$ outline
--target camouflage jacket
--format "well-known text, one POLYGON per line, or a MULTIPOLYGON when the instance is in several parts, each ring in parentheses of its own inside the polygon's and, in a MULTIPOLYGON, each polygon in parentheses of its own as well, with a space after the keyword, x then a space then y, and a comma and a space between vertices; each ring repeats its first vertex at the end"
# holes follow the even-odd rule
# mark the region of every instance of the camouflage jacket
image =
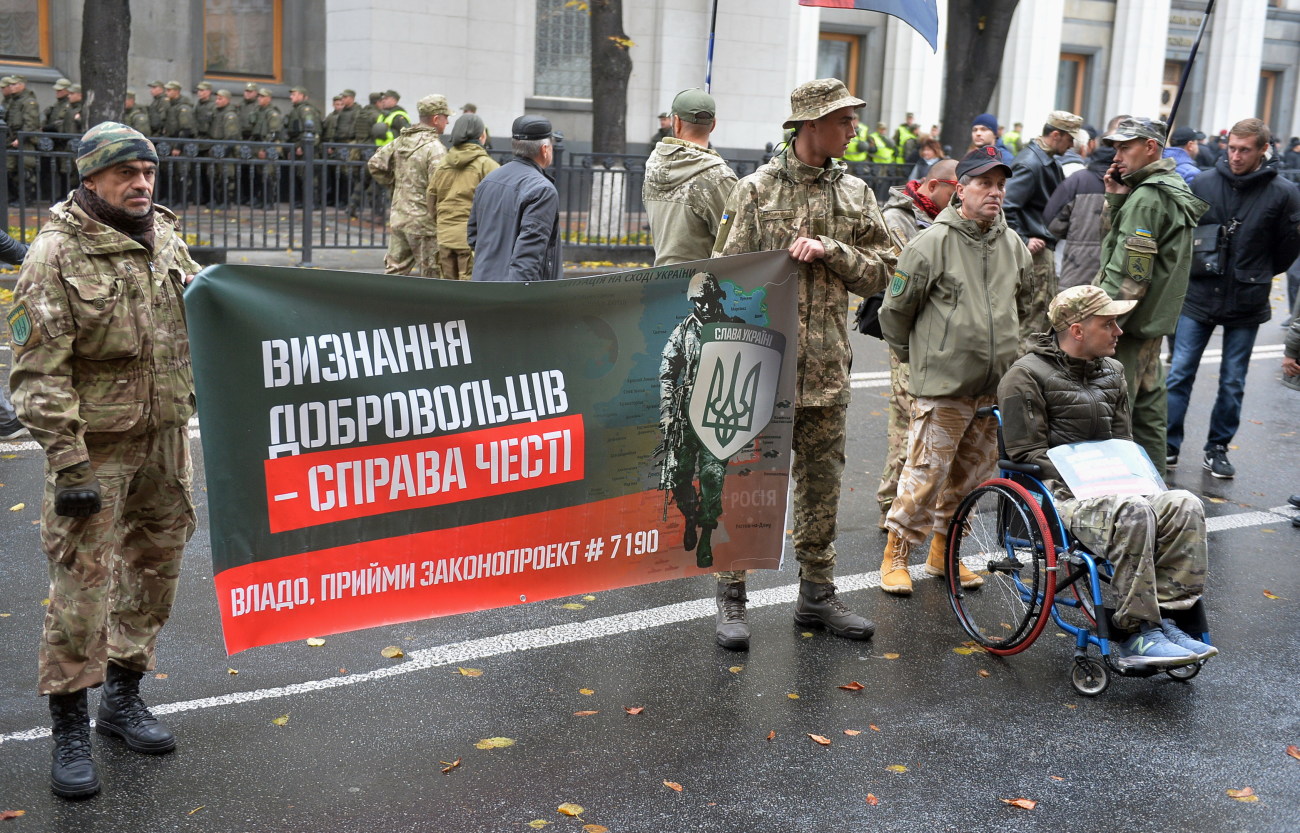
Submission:
MULTIPOLYGON (((358 141, 357 132, 361 109, 358 105, 353 104, 339 110, 333 141, 339 143, 354 143, 358 141)), ((368 137, 368 125, 366 132, 368 137)))
POLYGON ((234 105, 228 105, 224 108, 218 108, 214 111, 210 127, 209 138, 214 140, 237 141, 242 138, 238 111, 234 105))
POLYGON ((669 137, 656 144, 646 164, 642 194, 648 215, 655 252, 655 267, 709 258, 726 201, 737 181, 737 175, 716 152, 687 141, 669 137))
POLYGON ((162 137, 165 117, 169 106, 169 101, 164 94, 152 98, 146 106, 150 122, 150 132, 146 135, 162 137))
POLYGON ((833 159, 820 169, 805 165, 789 150, 761 166, 755 173, 740 180, 727 201, 714 251, 715 256, 789 248, 799 236, 817 238, 827 250, 824 258, 808 263, 791 263, 799 278, 799 333, 797 406, 826 406, 850 401, 849 372, 853 352, 848 341, 847 307, 849 291, 865 297, 884 290, 896 261, 874 195, 863 181, 846 173, 847 166, 833 159))
POLYGON ((124 112, 123 118, 123 122, 129 126, 147 136, 151 133, 148 111, 143 107, 137 105, 124 112))
POLYGON ((889 189, 889 198, 881 210, 884 221, 899 243, 905 245, 922 230, 932 225, 934 221, 911 197, 906 194, 903 187, 896 186, 889 189))
POLYGON ((259 106, 254 114, 251 131, 251 140, 261 142, 275 142, 283 140, 283 118, 280 110, 274 104, 263 107, 259 106))
POLYGON ((82 101, 68 105, 64 110, 61 128, 61 132, 80 134, 84 132, 82 125, 84 117, 84 100, 82 101))
POLYGON ((210 138, 212 125, 217 109, 215 96, 205 101, 198 102, 194 105, 193 112, 196 128, 196 135, 200 138, 210 138))
POLYGON ((180 97, 168 105, 164 114, 163 135, 172 138, 195 138, 197 129, 194 112, 194 104, 186 97, 180 97))
POLYGON ((434 223, 428 212, 426 197, 430 177, 441 162, 446 152, 435 129, 422 123, 404 128, 395 140, 380 148, 367 163, 371 175, 381 184, 393 188, 389 220, 391 228, 415 234, 431 236, 435 234, 434 223))
POLYGON ((16 303, 8 315, 14 356, 11 383, 16 411, 46 452, 50 468, 57 471, 88 459, 87 443, 104 443, 186 425, 194 411, 193 378, 183 299, 184 281, 199 270, 181 238, 175 216, 165 208, 155 208, 153 255, 139 243, 91 218, 70 197, 51 208, 51 218, 34 241, 20 273, 15 294, 16 303))
POLYGON ((44 111, 41 128, 44 132, 62 132, 64 115, 70 103, 67 97, 58 100, 44 111))
MULTIPOLYGON (((41 115, 39 105, 34 93, 30 90, 25 90, 19 94, 8 97, 6 104, 7 112, 6 116, 8 127, 8 142, 16 140, 18 131, 31 132, 41 131, 41 115)), ((29 145, 35 142, 31 139, 27 139, 29 145)))
MULTIPOLYGON (((253 131, 254 127, 260 107, 257 103, 256 98, 252 100, 245 100, 238 105, 238 110, 240 127, 242 138, 251 140, 253 137, 253 131)), ((232 103, 232 107, 237 106, 232 103)))

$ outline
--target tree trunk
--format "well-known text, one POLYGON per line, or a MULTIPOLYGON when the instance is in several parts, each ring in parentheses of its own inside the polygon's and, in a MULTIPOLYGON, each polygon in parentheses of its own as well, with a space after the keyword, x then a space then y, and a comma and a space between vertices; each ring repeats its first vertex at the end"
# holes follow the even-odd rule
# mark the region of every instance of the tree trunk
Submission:
POLYGON ((105 121, 121 121, 124 112, 131 19, 130 14, 130 0, 88 0, 84 3, 82 41, 80 59, 80 71, 85 100, 82 130, 105 121))
POLYGON ((948 3, 947 53, 945 71, 945 91, 942 121, 941 143, 951 147, 951 156, 960 159, 970 145, 970 128, 975 116, 985 112, 998 81, 1005 47, 1013 15, 1019 0, 969 0, 948 3))
POLYGON ((633 45, 623 30, 623 0, 590 0, 591 75, 593 131, 592 146, 595 153, 621 154, 626 152, 626 128, 627 88, 632 68, 629 48, 633 45))

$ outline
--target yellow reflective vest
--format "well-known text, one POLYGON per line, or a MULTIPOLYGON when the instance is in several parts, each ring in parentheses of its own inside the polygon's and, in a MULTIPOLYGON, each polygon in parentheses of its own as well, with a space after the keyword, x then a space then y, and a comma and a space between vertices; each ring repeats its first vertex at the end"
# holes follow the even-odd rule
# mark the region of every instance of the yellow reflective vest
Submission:
POLYGON ((412 118, 410 114, 400 108, 395 108, 387 114, 381 114, 378 121, 387 125, 388 129, 387 133, 382 137, 374 139, 376 146, 381 147, 393 141, 396 136, 392 128, 394 119, 399 115, 405 118, 409 125, 417 122, 412 118))

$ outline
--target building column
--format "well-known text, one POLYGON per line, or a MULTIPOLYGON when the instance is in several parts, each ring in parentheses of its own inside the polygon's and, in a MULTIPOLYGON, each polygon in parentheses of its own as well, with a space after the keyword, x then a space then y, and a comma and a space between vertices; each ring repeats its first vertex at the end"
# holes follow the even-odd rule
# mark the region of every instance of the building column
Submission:
POLYGON ((1239 120, 1261 115, 1255 112, 1260 81, 1261 61, 1268 4, 1256 0, 1221 0, 1217 5, 1206 36, 1209 48, 1206 92, 1200 129, 1209 134, 1228 129, 1239 120))
POLYGON ((1169 27, 1170 0, 1117 0, 1109 54, 1109 68, 1103 117, 1108 120, 1119 113, 1154 118, 1159 115, 1166 51, 1165 44, 1169 27))
POLYGON ((939 0, 939 19, 938 52, 934 52, 927 41, 909 25, 891 15, 887 20, 885 38, 885 62, 880 119, 888 124, 891 130, 903 122, 906 112, 914 112, 917 123, 925 130, 941 119, 946 42, 947 0, 939 0))
POLYGON ((992 112, 1007 129, 1016 122, 1023 122, 1026 137, 1037 136, 1049 113, 1055 109, 1056 87, 1061 51, 1061 35, 1064 17, 1064 0, 1035 0, 1018 4, 1013 18, 1006 45, 996 94, 993 99, 992 112))

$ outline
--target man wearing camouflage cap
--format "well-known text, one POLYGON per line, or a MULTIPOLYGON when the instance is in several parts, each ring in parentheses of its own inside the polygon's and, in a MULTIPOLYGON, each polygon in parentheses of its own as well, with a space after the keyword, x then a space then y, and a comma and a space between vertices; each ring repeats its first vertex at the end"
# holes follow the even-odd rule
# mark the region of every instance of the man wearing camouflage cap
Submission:
POLYGON ((1102 141, 1115 149, 1115 159, 1103 179, 1106 204, 1102 216, 1102 268, 1093 282, 1115 299, 1139 302, 1123 320, 1124 334, 1120 337, 1115 357, 1124 367, 1132 407, 1133 439, 1143 448, 1162 477, 1166 471, 1167 392, 1164 366, 1160 359, 1161 339, 1174 333, 1187 291, 1191 261, 1193 230, 1209 205, 1194 195, 1177 172, 1174 160, 1162 158, 1167 129, 1163 122, 1134 116, 1121 121, 1102 141))
POLYGON ((49 696, 55 745, 51 773, 53 791, 67 798, 87 797, 100 789, 90 749, 87 689, 102 685, 96 727, 99 734, 118 737, 133 751, 159 755, 176 747, 172 733, 151 714, 138 693, 143 674, 153 668, 156 637, 172 610, 183 549, 197 524, 190 492, 192 475, 187 424, 194 411, 194 391, 183 301, 183 288, 198 270, 180 235, 175 215, 152 201, 158 157, 149 139, 125 125, 106 121, 85 132, 76 151, 80 186, 53 208, 22 266, 8 319, 14 356, 11 380, 16 410, 46 454, 46 471, 41 540, 49 562, 50 596, 39 654, 39 693, 49 696))
POLYGON ((389 217, 389 245, 385 260, 385 273, 422 276, 429 278, 439 277, 436 220, 428 211, 426 196, 430 178, 447 152, 440 140, 451 110, 444 95, 427 95, 418 102, 419 122, 403 129, 397 139, 382 146, 366 164, 375 181, 393 189, 389 217))
POLYGON ((1208 565, 1204 508, 1199 498, 1184 490, 1161 491, 1151 495, 1109 495, 1076 499, 1047 453, 1052 446, 1111 440, 1133 440, 1125 369, 1112 358, 1123 335, 1118 319, 1134 313, 1138 300, 1113 301, 1101 288, 1087 284, 1066 289, 1051 301, 1048 314, 1053 332, 1036 334, 1031 351, 1017 360, 1003 377, 997 389, 1006 453, 1013 462, 1038 465, 1062 522, 1093 554, 1108 559, 1114 567, 1113 581, 1103 585, 1111 644, 1119 665, 1137 668, 1168 668, 1186 665, 1215 656, 1217 649, 1202 641, 1208 629, 1202 604, 1208 565))
POLYGON ((169 104, 165 94, 164 82, 155 78, 147 84, 152 99, 147 106, 150 118, 151 136, 163 136, 164 120, 169 104))
POLYGON ((11 152, 19 148, 18 132, 39 132, 41 128, 41 114, 38 102, 33 91, 27 89, 25 76, 13 75, 5 77, 7 83, 3 84, 8 130, 6 140, 11 151, 6 158, 6 173, 10 180, 10 198, 18 193, 20 181, 34 199, 36 191, 38 159, 36 153, 36 140, 32 138, 24 139, 24 148, 29 151, 23 155, 23 172, 20 178, 18 171, 19 154, 11 152))
POLYGON ((41 129, 45 132, 61 132, 64 113, 67 107, 68 88, 73 85, 69 79, 60 77, 53 85, 56 101, 44 111, 41 129))
POLYGON ((1042 135, 1027 142, 1011 164, 1012 174, 1007 183, 1004 213, 1007 225, 1019 235, 1033 257, 1034 300, 1029 319, 1020 323, 1024 336, 1046 329, 1046 309, 1057 290, 1054 255, 1057 239, 1048 229, 1044 210, 1053 192, 1062 182, 1064 174, 1056 159, 1074 147, 1074 134, 1083 127, 1082 117, 1057 109, 1049 114, 1042 129, 1042 135))
MULTIPOLYGON (((736 185, 727 201, 715 247, 716 256, 786 248, 798 274, 801 316, 793 439, 794 514, 793 541, 801 578, 794 619, 801 624, 824 626, 837 636, 867 640, 875 630, 873 624, 849 610, 837 597, 834 584, 836 521, 844 462, 846 415, 850 398, 847 305, 849 291, 865 297, 883 290, 896 259, 872 191, 839 161, 854 133, 854 110, 865 103, 849 94, 842 81, 831 77, 801 84, 791 94, 792 113, 782 127, 795 129, 789 146, 736 185)), ((723 647, 746 649, 749 641, 743 571, 718 573, 716 638, 723 647)))
POLYGON ((678 93, 672 104, 671 134, 655 145, 646 163, 642 195, 648 216, 655 253, 654 266, 675 264, 709 257, 726 200, 737 180, 736 174, 717 152, 709 147, 709 136, 716 127, 716 104, 712 96, 700 89, 689 89, 678 93))
POLYGON ((243 91, 243 102, 239 106, 240 125, 242 138, 251 139, 259 108, 258 97, 259 86, 255 83, 247 82, 243 91))
POLYGON ((203 139, 210 139, 212 122, 216 108, 216 103, 213 97, 213 85, 206 80, 196 85, 195 90, 196 99, 193 110, 197 137, 203 139))
POLYGON ((143 134, 147 134, 150 128, 148 111, 137 104, 137 98, 135 89, 127 89, 124 98, 124 110, 123 123, 143 134))

